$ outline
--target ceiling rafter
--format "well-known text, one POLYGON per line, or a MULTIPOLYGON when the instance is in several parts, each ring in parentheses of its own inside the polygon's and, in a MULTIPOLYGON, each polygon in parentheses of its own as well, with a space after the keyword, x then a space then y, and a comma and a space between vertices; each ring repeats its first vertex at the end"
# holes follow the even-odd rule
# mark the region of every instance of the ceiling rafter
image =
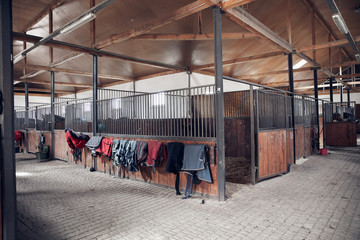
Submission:
MULTIPOLYGON (((236 64, 247 61, 262 59, 271 57, 280 56, 284 54, 284 52, 282 51, 274 51, 276 52, 271 52, 262 54, 244 57, 234 59, 223 61, 223 64, 221 65, 226 66, 236 64)), ((214 68, 215 65, 212 62, 211 64, 207 64, 195 67, 191 70, 201 70, 205 69, 214 68)))
MULTIPOLYGON (((327 48, 334 47, 339 47, 347 45, 349 45, 349 43, 347 39, 340 39, 342 40, 338 40, 329 42, 321 43, 309 46, 307 46, 296 49, 297 52, 303 52, 310 51, 327 48)), ((360 36, 356 36, 358 37, 354 37, 354 39, 358 45, 360 42, 360 36)))
MULTIPOLYGON (((185 40, 212 40, 214 36, 214 34, 213 33, 205 34, 196 34, 190 33, 192 34, 142 34, 131 39, 136 40, 185 40)), ((245 33, 243 33, 239 32, 241 33, 223 33, 222 35, 222 39, 248 39, 257 38, 256 34, 244 32, 245 33)))
MULTIPOLYGON (((14 66, 18 66, 21 68, 23 68, 35 70, 43 70, 56 72, 74 75, 84 76, 88 77, 92 77, 94 73, 90 72, 82 71, 70 69, 58 68, 44 66, 38 65, 23 64, 19 64, 14 66)), ((112 75, 102 74, 98 74, 98 77, 101 79, 108 79, 124 81, 130 82, 128 81, 133 81, 134 79, 127 77, 112 75)))
MULTIPOLYGON (((120 54, 99 50, 70 43, 59 41, 54 40, 50 40, 43 45, 47 46, 51 46, 72 51, 73 51, 106 57, 113 58, 120 60, 134 63, 148 66, 153 67, 165 69, 170 69, 185 70, 185 67, 166 64, 154 61, 145 60, 137 58, 127 56, 120 54)), ((13 32, 13 39, 16 40, 30 42, 32 43, 37 42, 42 38, 36 36, 25 34, 13 32)))
MULTIPOLYGON (((335 36, 330 27, 325 20, 318 10, 313 4, 311 1, 307 0, 302 0, 302 1, 307 8, 308 8, 310 12, 313 12, 315 17, 327 33, 330 34, 332 40, 338 40, 335 36)), ((341 48, 341 50, 345 56, 349 59, 353 59, 351 56, 350 58, 351 54, 345 49, 341 48)))
MULTIPOLYGON (((81 84, 65 82, 61 82, 55 81, 55 85, 65 86, 69 86, 81 88, 87 88, 92 87, 92 84, 81 84)), ((15 83, 15 81, 20 82, 25 82, 38 84, 49 85, 52 83, 50 82, 45 81, 41 80, 32 80, 34 79, 28 80, 20 79, 18 80, 14 80, 15 83)))
POLYGON ((66 2, 68 0, 54 0, 50 5, 45 8, 40 12, 31 20, 25 25, 22 31, 25 33, 29 30, 35 25, 39 22, 50 13, 48 12, 56 8, 66 2))
MULTIPOLYGON (((41 92, 50 93, 51 91, 51 89, 35 88, 29 88, 28 91, 31 92, 41 92)), ((56 90, 55 88, 55 93, 62 93, 71 94, 74 92, 72 91, 56 90)), ((24 91, 25 93, 25 88, 23 87, 14 87, 14 91, 24 91)))
POLYGON ((186 17, 193 14, 208 8, 208 5, 201 0, 196 1, 185 6, 178 9, 168 17, 156 19, 149 23, 134 28, 129 31, 119 34, 113 36, 96 44, 96 48, 101 49, 110 45, 118 43, 149 32, 153 30, 186 17))
POLYGON ((221 3, 221 8, 225 10, 226 10, 243 5, 256 1, 254 0, 223 0, 221 3))

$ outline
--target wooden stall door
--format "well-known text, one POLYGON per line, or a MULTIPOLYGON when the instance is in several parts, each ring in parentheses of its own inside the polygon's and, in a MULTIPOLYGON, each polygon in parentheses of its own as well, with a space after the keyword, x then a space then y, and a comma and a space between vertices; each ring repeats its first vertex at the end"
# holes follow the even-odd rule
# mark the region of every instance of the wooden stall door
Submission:
POLYGON ((270 177, 283 173, 287 172, 287 161, 286 154, 287 156, 286 138, 287 138, 286 134, 286 130, 275 130, 271 131, 258 132, 258 180, 264 179, 270 177))

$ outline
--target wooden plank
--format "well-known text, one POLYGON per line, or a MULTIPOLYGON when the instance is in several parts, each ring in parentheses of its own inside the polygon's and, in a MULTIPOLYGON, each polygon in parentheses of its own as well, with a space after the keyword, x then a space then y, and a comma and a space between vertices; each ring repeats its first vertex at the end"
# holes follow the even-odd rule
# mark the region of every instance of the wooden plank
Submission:
POLYGON ((221 8, 224 10, 232 9, 232 8, 247 4, 248 4, 255 1, 256 0, 223 0, 221 3, 221 8))
MULTIPOLYGON (((142 40, 164 40, 168 41, 175 40, 181 41, 196 40, 213 40, 214 34, 212 33, 208 33, 210 34, 145 34, 137 36, 131 39, 142 40)), ((257 38, 256 34, 246 32, 242 33, 241 32, 239 33, 223 33, 222 35, 222 39, 250 39, 257 38)))
POLYGON ((325 125, 326 145, 331 146, 357 146, 356 124, 355 122, 334 122, 330 123, 326 123, 325 125))
POLYGON ((115 35, 107 39, 96 44, 96 48, 100 49, 110 45, 124 41, 129 39, 149 32, 163 26, 181 19, 205 9, 208 8, 208 5, 200 0, 199 0, 180 8, 170 15, 164 18, 156 19, 151 22, 135 28, 131 29, 130 31, 115 35))
MULTIPOLYGON (((323 43, 314 44, 314 42, 312 45, 299 48, 296 49, 297 52, 303 52, 316 50, 328 48, 345 46, 349 45, 349 43, 347 39, 340 39, 342 40, 331 41, 323 43)), ((360 42, 360 36, 357 36, 353 38, 358 45, 360 42)))
MULTIPOLYGON (((41 92, 50 93, 51 91, 50 89, 36 88, 29 88, 28 90, 31 92, 41 92)), ((62 93, 71 94, 74 92, 72 91, 56 90, 55 89, 55 93, 62 93)), ((14 90, 17 91, 24 91, 25 93, 25 88, 23 87, 14 87, 14 90)))
POLYGON ((291 45, 292 41, 291 24, 291 13, 290 0, 286 0, 286 15, 287 29, 288 37, 288 41, 291 45))
MULTIPOLYGON (((89 84, 81 84, 73 83, 61 82, 57 82, 56 80, 55 85, 70 86, 82 88, 88 88, 92 86, 89 84)), ((13 80, 15 81, 24 82, 40 84, 49 85, 52 83, 40 80, 35 80, 31 79, 31 80, 20 79, 18 80, 13 80)))
MULTIPOLYGON (((229 60, 223 61, 223 66, 226 66, 240 63, 244 62, 248 62, 248 61, 261 59, 278 56, 284 55, 282 54, 285 52, 281 51, 274 51, 276 52, 272 52, 261 54, 250 56, 233 59, 229 60)), ((214 68, 214 64, 213 63, 211 64, 207 64, 199 66, 192 68, 192 71, 197 70, 201 70, 205 69, 214 68)))
MULTIPOLYGON (((164 69, 172 69, 176 70, 183 69, 183 67, 176 66, 153 61, 144 60, 110 52, 108 52, 92 48, 90 48, 74 44, 67 43, 61 41, 51 40, 43 44, 43 46, 50 46, 67 50, 101 56, 104 57, 112 58, 124 61, 142 65, 147 66, 164 69)), ((35 43, 41 40, 41 38, 36 36, 14 32, 13 33, 13 40, 25 41, 28 42, 35 43)))
POLYGON ((50 5, 45 8, 39 13, 31 20, 24 26, 23 31, 24 33, 31 29, 31 28, 43 19, 49 12, 49 11, 54 9, 61 5, 68 0, 54 0, 50 5))
MULTIPOLYGON (((20 67, 29 69, 38 70, 44 70, 48 71, 59 72, 74 75, 84 76, 88 77, 92 77, 92 72, 81 71, 77 70, 60 68, 50 67, 38 65, 22 64, 17 64, 16 67, 20 67)), ((99 78, 116 80, 125 81, 133 81, 133 79, 128 77, 111 75, 103 74, 98 74, 98 76, 99 78)))
POLYGON ((296 144, 295 148, 296 152, 296 159, 301 158, 305 155, 304 149, 305 151, 304 140, 304 131, 305 131, 303 126, 296 126, 296 133, 295 140, 296 144))
MULTIPOLYGON (((271 71, 263 73, 260 73, 248 75, 237 76, 234 78, 240 79, 256 77, 265 77, 271 75, 288 74, 288 70, 279 70, 277 71, 271 71)), ((312 70, 311 67, 303 67, 305 68, 294 69, 293 71, 294 73, 299 72, 311 71, 312 70)))
MULTIPOLYGON (((90 41, 91 45, 90 45, 92 48, 95 47, 95 38, 96 34, 95 33, 95 28, 96 24, 95 23, 95 19, 94 19, 90 21, 90 41)), ((90 2, 90 8, 94 7, 95 5, 95 0, 89 0, 90 2)))
POLYGON ((286 130, 275 130, 269 131, 259 132, 258 139, 259 139, 258 143, 259 155, 259 178, 261 179, 283 173, 287 171, 286 146, 286 130))
POLYGON ((310 156, 313 152, 312 144, 314 140, 312 138, 313 134, 312 130, 313 131, 312 127, 305 127, 304 132, 305 130, 305 151, 304 156, 306 157, 310 156))
POLYGON ((287 163, 290 164, 294 164, 294 159, 293 154, 294 156, 293 141, 294 141, 293 134, 293 130, 287 130, 286 133, 286 153, 287 163))

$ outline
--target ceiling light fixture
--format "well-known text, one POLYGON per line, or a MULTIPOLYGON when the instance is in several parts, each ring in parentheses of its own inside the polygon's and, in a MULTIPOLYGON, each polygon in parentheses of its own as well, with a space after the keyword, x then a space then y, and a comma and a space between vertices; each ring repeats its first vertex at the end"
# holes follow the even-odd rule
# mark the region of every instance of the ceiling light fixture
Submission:
POLYGON ((21 53, 17 54, 13 59, 13 64, 15 64, 22 60, 22 59, 26 56, 21 53))
POLYGON ((74 30, 87 23, 92 20, 96 18, 96 15, 94 13, 90 12, 89 13, 83 16, 76 21, 69 24, 63 27, 60 31, 61 34, 64 34, 69 33, 74 30))
POLYGON ((340 31, 341 33, 345 35, 349 33, 349 30, 341 14, 339 13, 334 13, 332 16, 332 18, 336 25, 340 31))
POLYGON ((298 63, 293 66, 293 69, 299 69, 300 68, 307 63, 307 61, 303 59, 302 60, 298 62, 298 63))
POLYGON ((360 62, 360 53, 356 53, 358 54, 355 54, 355 57, 358 62, 360 62))

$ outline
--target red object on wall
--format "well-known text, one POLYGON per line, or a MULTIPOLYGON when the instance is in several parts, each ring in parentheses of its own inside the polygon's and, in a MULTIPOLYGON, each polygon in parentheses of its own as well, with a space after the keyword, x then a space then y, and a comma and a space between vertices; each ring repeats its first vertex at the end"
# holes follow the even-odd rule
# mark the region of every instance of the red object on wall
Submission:
POLYGON ((22 136, 20 131, 15 131, 14 138, 15 138, 15 142, 16 140, 17 142, 21 140, 22 136))

